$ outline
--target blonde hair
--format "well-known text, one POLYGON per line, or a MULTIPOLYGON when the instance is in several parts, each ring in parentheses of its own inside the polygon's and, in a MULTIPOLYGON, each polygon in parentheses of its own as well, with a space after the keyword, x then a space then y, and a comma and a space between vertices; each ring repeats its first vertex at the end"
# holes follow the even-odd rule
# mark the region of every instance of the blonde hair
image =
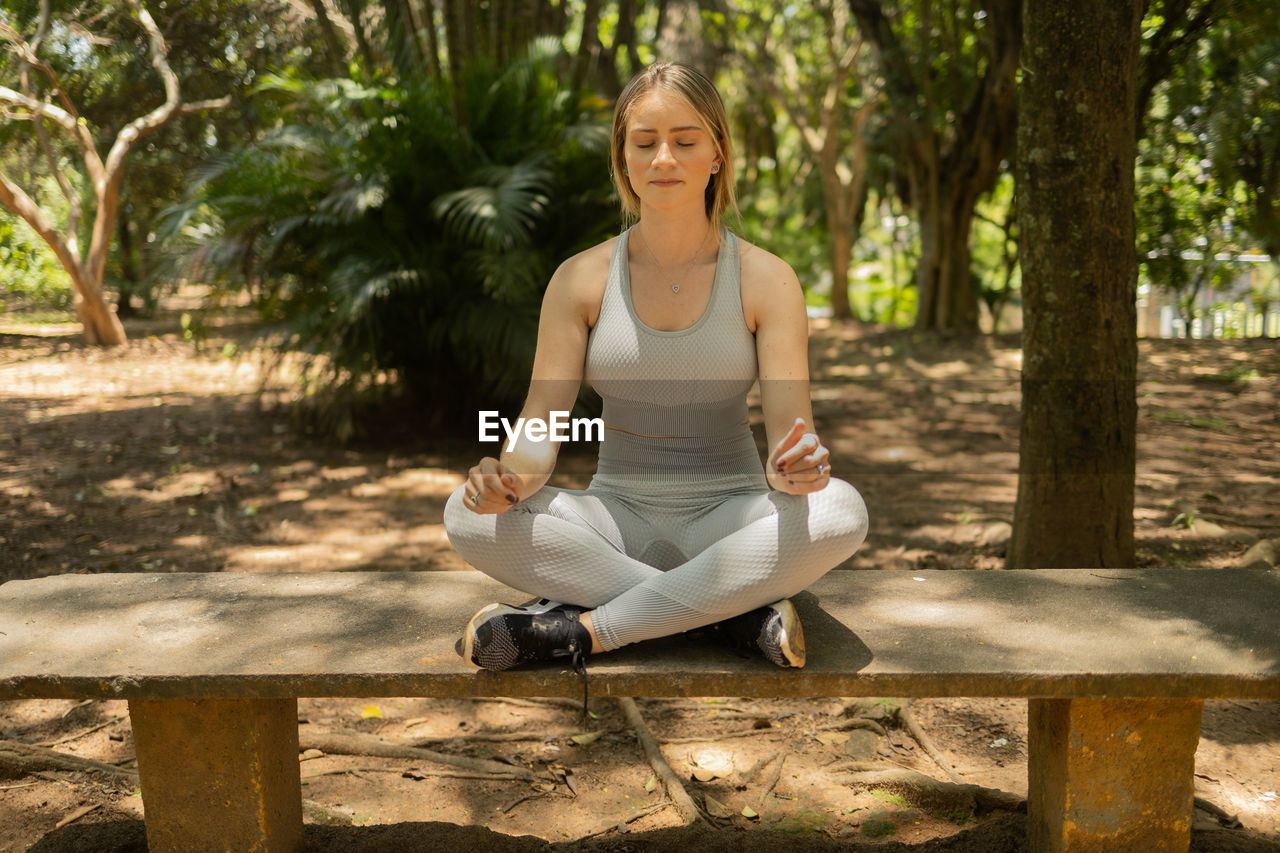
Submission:
POLYGON ((634 108, 644 96, 659 88, 677 94, 686 100, 710 133, 720 162, 720 170, 712 174, 705 192, 705 211, 714 233, 719 235, 721 223, 727 211, 737 213, 732 147, 726 111, 722 100, 712 81, 695 69, 679 63, 662 62, 651 65, 633 77, 622 91, 615 105, 611 143, 611 172, 621 203, 625 222, 637 221, 640 215, 640 200, 624 172, 626 131, 634 108))

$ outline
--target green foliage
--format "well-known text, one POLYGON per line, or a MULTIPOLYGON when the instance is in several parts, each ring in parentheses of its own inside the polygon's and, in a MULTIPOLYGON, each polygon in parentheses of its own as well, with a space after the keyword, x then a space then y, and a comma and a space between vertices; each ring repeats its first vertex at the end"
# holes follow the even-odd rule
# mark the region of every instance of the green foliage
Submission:
POLYGON ((867 792, 880 801, 906 807, 911 805, 905 798, 898 794, 888 791, 880 789, 873 789, 867 792))
POLYGON ((72 290, 69 276, 43 242, 23 221, 5 216, 0 219, 0 311, 11 310, 18 307, 27 308, 65 310, 72 305, 72 290))
MULTIPOLYGON (((182 199, 190 175, 218 148, 253 137, 274 117, 244 102, 248 89, 269 68, 309 67, 311 48, 318 41, 314 25, 284 0, 184 0, 180 3, 147 3, 168 48, 168 59, 185 103, 230 96, 233 107, 172 120, 137 145, 128 156, 112 233, 116 240, 108 257, 103 284, 120 295, 122 309, 135 297, 143 311, 153 307, 163 285, 164 267, 150 267, 150 239, 158 212, 182 199)), ((147 34, 127 4, 53 4, 51 24, 39 52, 97 141, 99 154, 104 156, 124 124, 163 104, 166 90, 155 68, 147 34)), ((0 168, 29 192, 49 175, 32 121, 0 121, 0 168)), ((46 123, 50 145, 59 167, 77 189, 83 209, 76 238, 82 250, 89 246, 96 210, 79 149, 68 135, 46 123)), ((3 16, 24 38, 33 39, 39 22, 40 0, 6 0, 3 16)), ((0 44, 0 84, 19 90, 21 68, 14 52, 0 44)), ((34 96, 62 104, 44 73, 27 75, 34 96)), ((54 214, 49 193, 40 200, 54 214)), ((65 208, 53 221, 65 223, 65 208)))
POLYGON ((1239 275, 1238 264, 1219 259, 1222 254, 1239 250, 1230 237, 1237 227, 1236 213, 1229 187, 1222 184, 1210 164, 1208 146, 1212 144, 1209 111, 1199 102, 1203 89, 1200 82, 1186 73, 1155 97, 1153 128, 1139 149, 1135 203, 1140 270, 1149 282, 1174 293, 1189 334, 1201 293, 1208 288, 1220 288, 1239 275))
POLYGON ((188 201, 170 212, 165 233, 198 265, 220 277, 227 286, 250 286, 280 350, 305 353, 304 388, 325 429, 342 437, 353 431, 359 405, 400 388, 424 406, 427 419, 448 423, 467 422, 465 411, 518 406, 530 373, 542 292, 558 262, 607 236, 617 221, 607 170, 607 129, 597 100, 560 88, 552 68, 560 47, 553 39, 535 42, 528 56, 502 69, 481 56, 467 63, 457 83, 457 98, 448 86, 432 79, 367 83, 276 76, 262 84, 263 96, 286 100, 290 120, 260 142, 223 157, 200 177, 188 201))
POLYGON ((1020 297, 1021 287, 1013 177, 1006 173, 1000 178, 990 194, 978 202, 971 242, 971 258, 972 270, 980 297, 993 320, 993 332, 998 333, 1000 316, 1006 306, 1020 297))
MULTIPOLYGON (((0 207, 0 311, 19 309, 65 311, 72 306, 73 292, 70 277, 46 244, 26 222, 0 207)), ((36 198, 43 201, 47 198, 55 202, 47 208, 57 213, 65 213, 65 205, 59 206, 61 198, 50 180, 37 184, 36 198)), ((1 167, 11 158, 0 158, 1 167)))
POLYGON ((860 830, 862 835, 869 838, 876 839, 885 838, 897 833, 897 825, 890 820, 879 817, 872 817, 863 822, 860 830))
POLYGON ((915 320, 918 302, 918 291, 915 285, 914 271, 920 250, 919 235, 910 218, 896 207, 894 198, 883 198, 875 211, 880 215, 869 217, 864 225, 860 242, 855 246, 851 300, 855 315, 888 327, 906 327, 915 320))
MULTIPOLYGON (((1173 291, 1188 334, 1206 289, 1222 290, 1241 279, 1249 267, 1233 257, 1259 246, 1274 258, 1280 257, 1280 90, 1275 83, 1280 66, 1280 27, 1275 16, 1256 4, 1240 3, 1230 15, 1220 15, 1189 56, 1154 93, 1146 134, 1139 144, 1136 205, 1141 273, 1151 284, 1173 291)), ((1254 300, 1264 304, 1280 298, 1268 269, 1250 272, 1254 300)), ((1146 21, 1148 33, 1160 25, 1159 18, 1146 21)))

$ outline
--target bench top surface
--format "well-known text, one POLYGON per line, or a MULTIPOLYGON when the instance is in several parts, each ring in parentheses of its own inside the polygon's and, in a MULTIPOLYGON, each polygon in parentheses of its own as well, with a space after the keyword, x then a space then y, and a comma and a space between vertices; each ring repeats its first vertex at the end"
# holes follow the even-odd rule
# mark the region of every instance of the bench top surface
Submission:
MULTIPOLYGON (((681 636, 640 644, 588 660, 592 695, 699 696, 955 696, 1206 698, 1280 698, 1280 572, 1251 570, 1076 570, 1023 571, 836 571, 796 598, 807 640, 808 664, 803 670, 786 670, 681 636)), ((172 698, 195 697, 580 695, 581 683, 564 665, 549 664, 503 673, 478 672, 463 662, 454 646, 470 616, 488 601, 528 599, 474 572, 395 573, 66 575, 0 584, 0 698, 172 698)))

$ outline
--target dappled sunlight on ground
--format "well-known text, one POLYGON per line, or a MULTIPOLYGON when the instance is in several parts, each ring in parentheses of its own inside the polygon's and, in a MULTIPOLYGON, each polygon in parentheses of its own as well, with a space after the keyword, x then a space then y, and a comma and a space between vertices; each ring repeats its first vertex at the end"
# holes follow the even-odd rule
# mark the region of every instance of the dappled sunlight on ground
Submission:
MULTIPOLYGON (((175 571, 234 572, 466 570, 442 531, 443 503, 481 453, 473 442, 440 443, 400 428, 341 447, 300 432, 276 401, 296 392, 286 372, 264 383, 261 356, 229 356, 250 330, 213 321, 201 352, 181 340, 174 315, 129 327, 134 340, 121 350, 83 348, 74 325, 22 328, 0 323, 0 549, 10 579, 73 572, 175 571)), ((942 339, 814 321, 812 363, 814 410, 836 474, 855 484, 867 499, 872 528, 866 545, 843 568, 884 570, 1002 567, 1016 500, 1020 352, 1015 338, 942 339)), ((1143 341, 1140 348, 1136 529, 1140 565, 1221 568, 1235 565, 1255 537, 1280 537, 1280 364, 1274 341, 1143 341)), ((509 744, 448 742, 462 752, 575 768, 582 784, 578 799, 559 788, 517 803, 525 792, 500 783, 408 778, 404 761, 328 755, 304 763, 305 797, 367 823, 432 819, 491 825, 504 833, 588 832, 653 800, 648 769, 611 702, 592 703, 600 718, 583 725, 568 704, 407 699, 333 700, 303 700, 306 729, 349 729, 407 739, 529 729, 537 737, 509 744), (605 732, 589 746, 570 739, 584 727, 605 732)), ((728 698, 716 704, 654 700, 644 708, 654 730, 671 738, 707 738, 666 747, 668 759, 686 774, 706 748, 726 751, 739 774, 775 752, 789 756, 781 782, 754 825, 800 835, 856 835, 869 815, 886 815, 898 824, 896 839, 940 837, 963 829, 926 812, 854 791, 826 767, 849 757, 844 743, 820 738, 834 700, 745 702, 728 698), (722 734, 763 724, 765 734, 726 740, 722 734)), ((1197 765, 1197 793, 1273 839, 1280 839, 1280 791, 1280 702, 1208 702, 1197 765)), ((975 783, 1026 793, 1026 702, 1012 699, 913 700, 913 711, 950 759, 975 783)), ((3 735, 59 744, 58 749, 110 762, 126 759, 133 751, 122 703, 28 702, 0 704, 3 735)), ((23 814, 47 832, 85 798, 104 802, 99 816, 139 816, 140 804, 130 791, 86 793, 48 780, 0 794, 0 816, 23 814)), ((976 600, 959 609, 974 641, 999 651, 1004 631, 1025 627, 1015 609, 976 600)), ((942 618, 943 609, 922 593, 881 603, 885 618, 908 626, 942 618)), ((873 758, 939 776, 938 768, 895 728, 873 758)), ((737 787, 720 777, 698 785, 734 808, 759 804, 764 782, 758 775, 737 787)), ((563 453, 554 484, 585 487, 595 466, 588 448, 563 453)), ((1234 633, 1170 615, 1166 627, 1227 648, 1234 633)), ((1076 636, 1028 640, 1048 661, 1090 643, 1086 630, 1076 636)), ((673 825, 669 810, 636 821, 636 831, 673 825)), ((1124 665, 1125 649, 1115 648, 1113 664, 1124 665)), ((763 446, 758 406, 751 417, 763 446)))

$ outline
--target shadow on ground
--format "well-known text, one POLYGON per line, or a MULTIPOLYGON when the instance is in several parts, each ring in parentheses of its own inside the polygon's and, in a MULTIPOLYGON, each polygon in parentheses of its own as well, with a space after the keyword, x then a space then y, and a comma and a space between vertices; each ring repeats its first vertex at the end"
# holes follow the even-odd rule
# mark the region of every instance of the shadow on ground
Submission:
MULTIPOLYGON (((695 850, 701 853, 819 853, 823 851, 876 851, 880 853, 1021 853, 1026 850, 1025 816, 1009 814, 946 838, 914 845, 852 838, 799 837, 763 830, 700 828, 668 828, 638 833, 614 834, 587 840, 551 844, 532 836, 509 836, 481 827, 432 822, 395 824, 369 827, 306 826, 304 850, 310 853, 454 853, 479 849, 492 853, 658 853, 673 850, 695 850)), ((143 822, 136 820, 115 820, 98 823, 75 825, 53 831, 30 848, 28 853, 147 853, 143 822)), ((1277 853, 1280 844, 1246 832, 1222 830, 1193 831, 1191 853, 1277 853)))

